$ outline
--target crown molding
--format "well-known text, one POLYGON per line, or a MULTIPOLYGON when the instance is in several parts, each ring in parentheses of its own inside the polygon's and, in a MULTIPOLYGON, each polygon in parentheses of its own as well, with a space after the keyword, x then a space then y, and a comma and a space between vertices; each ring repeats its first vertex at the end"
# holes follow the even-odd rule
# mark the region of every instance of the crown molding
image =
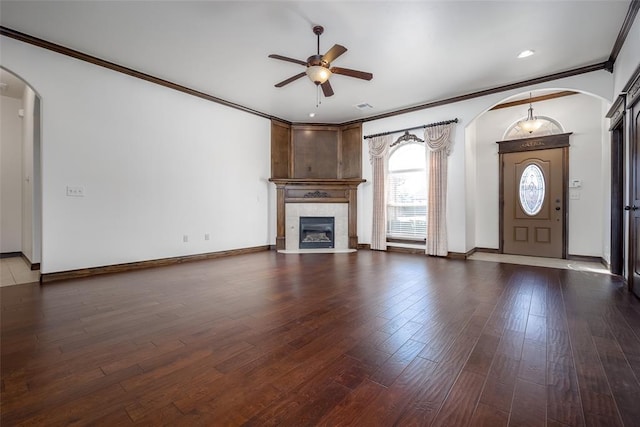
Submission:
POLYGON ((610 68, 606 68, 610 71, 613 71, 613 68, 618 55, 635 20, 637 14, 640 8, 640 0, 632 0, 630 4, 626 15, 616 40, 613 46, 607 63, 610 68))
POLYGON ((152 83, 172 89, 235 109, 265 118, 283 120, 270 115, 236 103, 231 102, 197 90, 145 73, 106 60, 45 40, 2 26, 0 26, 0 35, 42 48, 74 58, 146 81, 152 83))

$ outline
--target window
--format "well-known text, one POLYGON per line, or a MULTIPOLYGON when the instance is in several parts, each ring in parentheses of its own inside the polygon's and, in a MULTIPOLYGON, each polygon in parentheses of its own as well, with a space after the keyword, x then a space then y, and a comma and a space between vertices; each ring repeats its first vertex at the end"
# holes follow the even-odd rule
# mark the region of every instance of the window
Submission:
POLYGON ((417 143, 409 143, 399 146, 390 154, 388 166, 387 204, 387 238, 393 238, 411 240, 424 240, 426 236, 427 177, 425 147, 417 143))
POLYGON ((528 216, 534 216, 540 212, 543 204, 545 193, 545 183, 543 173, 539 166, 530 163, 524 170, 520 179, 519 188, 519 198, 522 209, 528 216))

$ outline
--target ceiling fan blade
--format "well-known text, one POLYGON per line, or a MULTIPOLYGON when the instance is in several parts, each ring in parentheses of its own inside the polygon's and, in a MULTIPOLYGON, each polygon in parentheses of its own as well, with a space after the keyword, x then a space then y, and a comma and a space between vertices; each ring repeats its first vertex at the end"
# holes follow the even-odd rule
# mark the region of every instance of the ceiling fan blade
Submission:
POLYGON ((299 60, 279 55, 275 54, 271 54, 267 56, 270 58, 277 59, 285 61, 294 63, 305 66, 308 64, 304 61, 299 60))
POLYGON ((276 84, 275 87, 282 87, 306 75, 306 72, 302 72, 285 80, 281 82, 276 84))
POLYGON ((333 67, 329 70, 335 74, 339 74, 347 76, 366 80, 370 80, 373 78, 373 74, 371 73, 355 70, 337 67, 333 67))
POLYGON ((334 92, 329 81, 330 80, 328 80, 321 84, 321 85, 323 93, 325 97, 329 97, 334 95, 334 92))
POLYGON ((332 62, 341 55, 347 51, 347 50, 348 49, 343 46, 336 44, 330 49, 330 50, 326 52, 324 56, 323 55, 322 60, 328 62, 326 63, 330 63, 332 62))

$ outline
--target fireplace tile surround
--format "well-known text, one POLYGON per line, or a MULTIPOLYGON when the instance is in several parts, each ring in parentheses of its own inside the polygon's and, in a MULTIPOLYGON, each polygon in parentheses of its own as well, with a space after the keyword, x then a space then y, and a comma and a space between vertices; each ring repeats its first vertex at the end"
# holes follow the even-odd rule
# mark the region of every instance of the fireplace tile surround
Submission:
MULTIPOLYGON (((349 241, 348 228, 348 203, 287 203, 285 208, 286 212, 285 227, 286 225, 286 245, 285 249, 288 251, 299 251, 299 227, 300 217, 307 217, 311 216, 320 217, 333 217, 335 221, 334 226, 335 243, 333 248, 322 248, 333 253, 332 249, 341 250, 349 249, 348 245, 349 241)), ((318 252, 318 250, 313 251, 318 252)))

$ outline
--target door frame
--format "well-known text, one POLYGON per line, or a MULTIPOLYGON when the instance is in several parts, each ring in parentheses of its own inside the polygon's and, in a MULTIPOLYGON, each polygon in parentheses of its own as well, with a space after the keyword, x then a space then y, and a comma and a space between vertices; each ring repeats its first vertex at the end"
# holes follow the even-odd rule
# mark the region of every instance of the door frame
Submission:
POLYGON ((637 156, 640 156, 637 145, 640 137, 640 131, 638 123, 640 122, 640 65, 623 90, 626 94, 626 109, 628 109, 630 114, 629 133, 629 139, 627 142, 629 146, 628 173, 626 177, 628 194, 627 205, 624 209, 629 212, 628 221, 628 228, 627 233, 628 245, 626 278, 629 291, 640 298, 640 290, 636 290, 636 286, 640 287, 640 283, 636 283, 636 279, 635 274, 636 268, 635 264, 637 256, 636 252, 638 243, 635 236, 637 233, 635 219, 640 204, 634 197, 640 190, 635 187, 638 185, 638 175, 640 171, 638 167, 638 160, 637 156))
POLYGON ((568 204, 567 200, 569 177, 569 138, 572 132, 559 134, 518 139, 514 140, 496 141, 499 146, 499 249, 499 253, 504 253, 504 154, 520 152, 544 150, 558 148, 562 148, 563 184, 562 194, 563 194, 563 207, 564 212, 562 216, 563 225, 562 248, 562 258, 567 259, 568 235, 568 204))
POLYGON ((612 105, 606 116, 610 121, 611 162, 610 203, 610 260, 609 267, 610 273, 623 276, 626 262, 624 249, 625 235, 624 215, 625 185, 626 178, 625 174, 626 152, 627 143, 625 139, 625 113, 626 107, 625 102, 626 96, 621 94, 612 105))

